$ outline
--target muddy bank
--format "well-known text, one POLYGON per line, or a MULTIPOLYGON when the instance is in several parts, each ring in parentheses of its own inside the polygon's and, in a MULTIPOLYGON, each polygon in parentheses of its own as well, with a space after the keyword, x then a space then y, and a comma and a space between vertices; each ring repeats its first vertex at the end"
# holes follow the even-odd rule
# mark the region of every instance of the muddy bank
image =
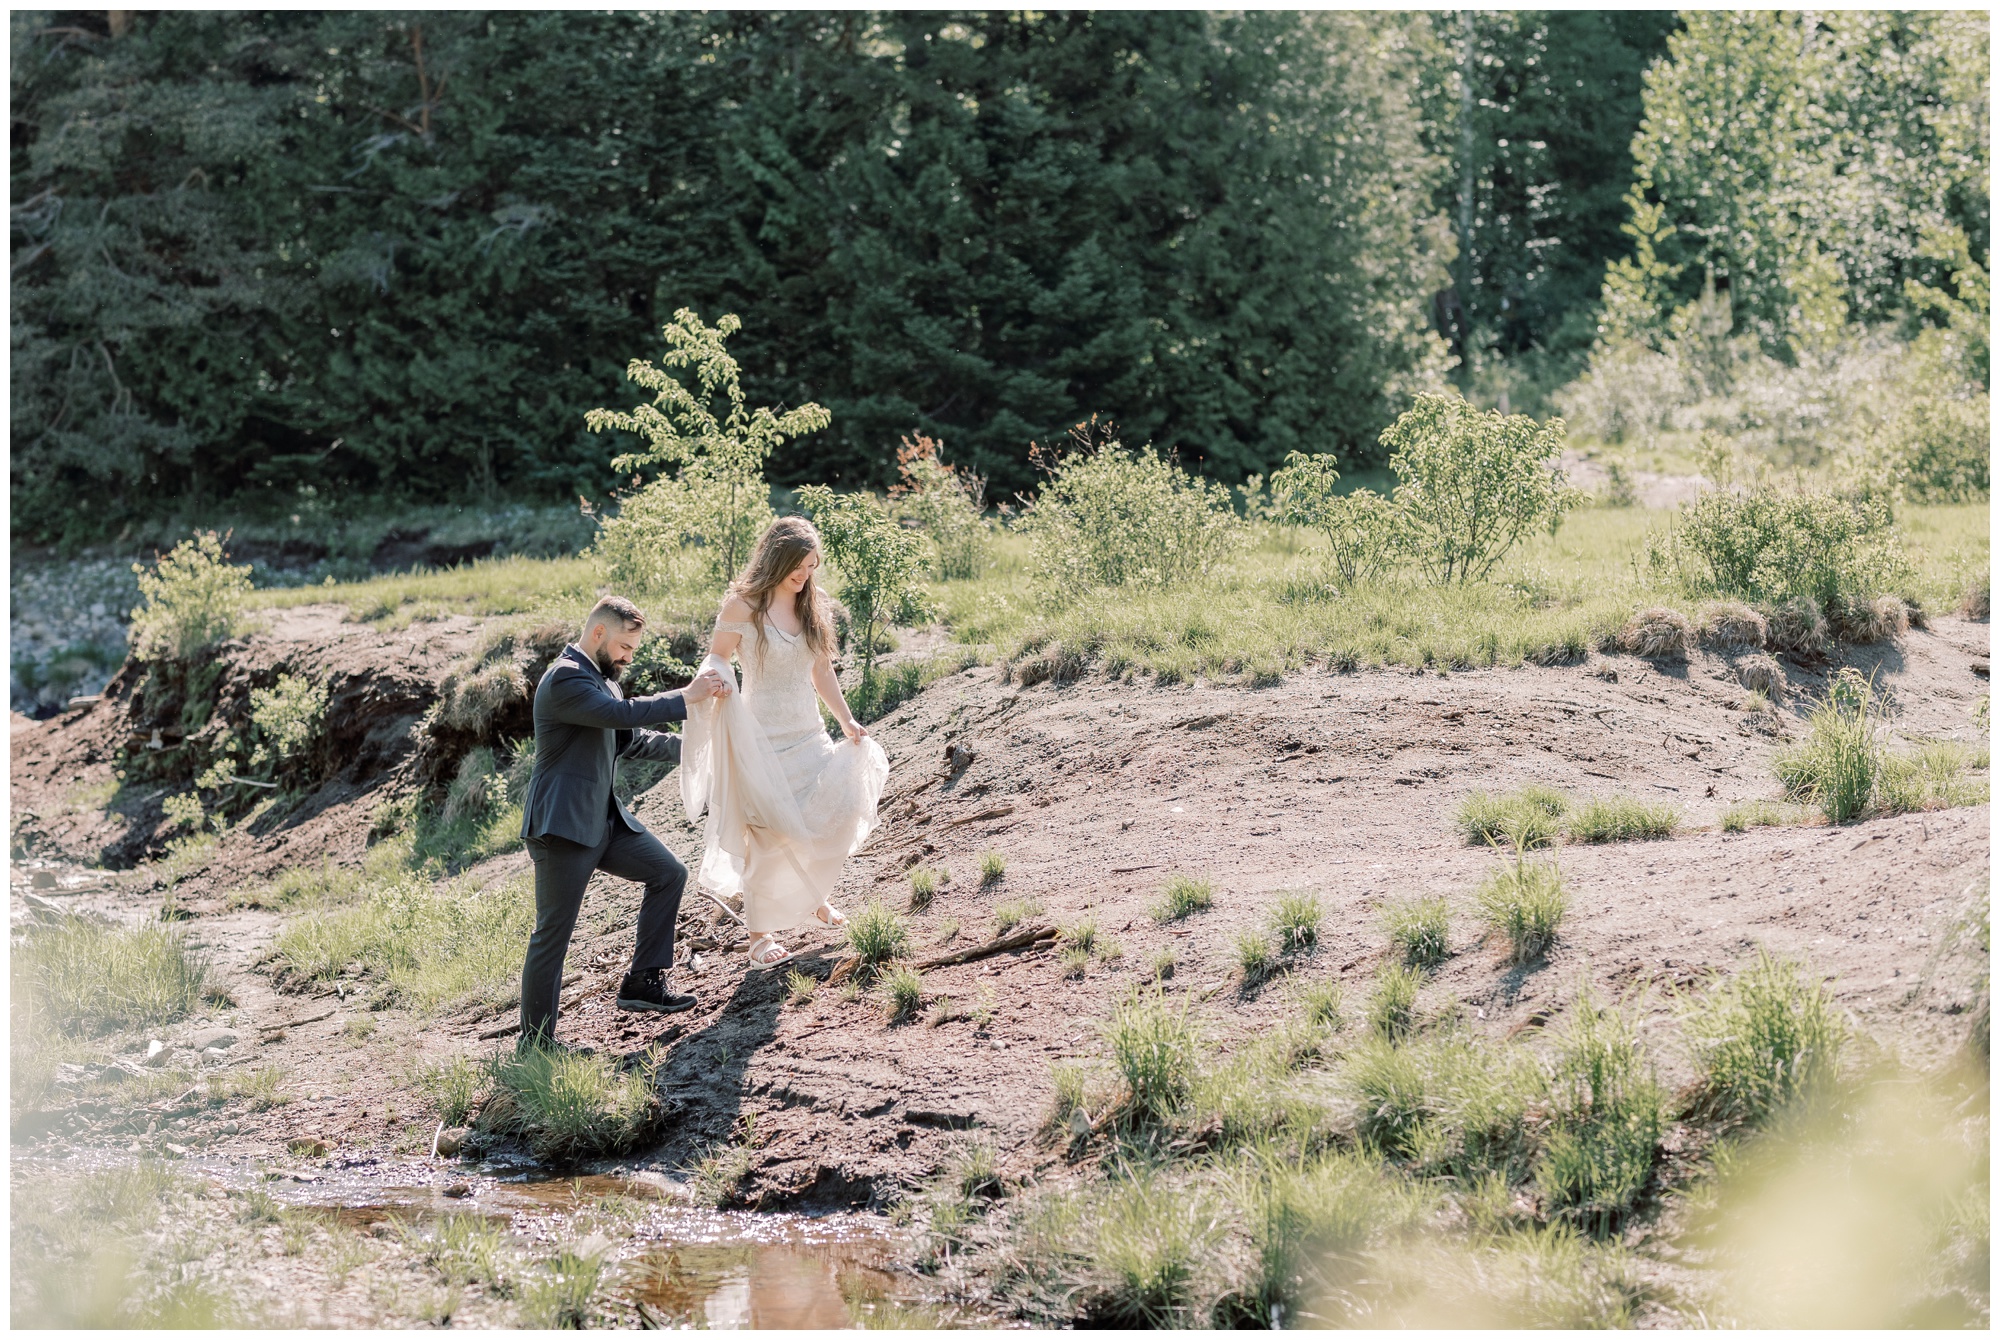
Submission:
MULTIPOLYGON (((1219 1046, 1267 1028, 1293 1007, 1283 979, 1246 990, 1234 958, 1235 933, 1263 923, 1281 890, 1314 890, 1326 912, 1318 949, 1293 971, 1337 980, 1357 1002, 1386 951, 1379 910, 1409 893, 1442 893, 1453 905, 1452 955, 1425 988, 1422 1010, 1461 1006, 1477 1029, 1518 1036, 1559 1016, 1585 982, 1665 1022, 1672 988, 1739 966, 1762 947, 1809 962, 1869 1035, 1919 1065, 1960 1044, 1984 957, 1944 943, 1955 918, 1982 899, 1991 857, 1986 806, 1828 826, 1715 831, 1730 802, 1777 794, 1770 765, 1831 668, 1790 665, 1773 709, 1755 709, 1722 660, 1660 663, 1615 655, 1581 667, 1438 673, 1302 673, 1271 689, 1086 682, 1023 688, 982 666, 941 681, 874 727, 894 762, 881 831, 846 875, 842 901, 906 907, 910 865, 950 871, 929 909, 908 915, 918 956, 987 940, 1000 904, 1034 900, 1050 925, 1094 919, 1107 949, 1076 973, 1046 944, 927 972, 925 1013, 893 1024, 874 996, 821 987, 805 1005, 787 1003, 784 973, 747 971, 732 936, 697 900, 689 903, 678 979, 700 1004, 665 1023, 611 1008, 629 949, 636 888, 601 877, 592 884, 569 961, 562 1036, 626 1054, 658 1048, 666 1138, 634 1161, 674 1179, 695 1161, 752 1133, 738 1205, 858 1211, 890 1205, 969 1139, 991 1143, 1005 1175, 1033 1178, 1059 1161, 1037 1134, 1051 1093, 1050 1063, 1101 1056, 1096 1021, 1169 950, 1176 964, 1166 989, 1191 995, 1219 1046), (1511 968, 1474 928, 1469 895, 1499 856, 1467 845, 1452 822, 1464 794, 1532 783, 1675 802, 1689 828, 1670 840, 1560 849, 1573 900, 1557 948, 1543 961, 1511 968), (1164 879, 1180 871, 1214 881, 1215 908, 1166 926, 1148 916, 1164 879), (1004 856, 1005 875, 982 887, 975 860, 989 848, 1004 856)), ((279 993, 262 966, 281 914, 228 904, 228 892, 288 865, 360 859, 380 797, 364 777, 334 776, 317 803, 230 837, 176 877, 192 935, 213 954, 232 1003, 175 1031, 171 1062, 194 1070, 281 1068, 292 1102, 258 1113, 241 1102, 128 1112, 110 1095, 60 1106, 16 1139, 152 1150, 310 1171, 329 1159, 418 1157, 436 1129, 408 1082, 416 1064, 506 1047, 507 1011, 428 1019, 368 1006, 358 990, 308 997, 279 993), (217 1026, 237 1035, 216 1057, 192 1045, 217 1026), (323 1141, 325 1157, 290 1152, 301 1133, 323 1141)), ((93 711, 15 730, 16 857, 81 864, 150 850, 145 810, 93 807, 110 779, 111 717, 93 711)), ((1987 625, 1945 620, 1849 658, 1890 692, 1898 734, 1973 740, 1987 625)), ((464 619, 387 634, 300 612, 295 653, 431 682, 480 632, 464 619)), ((17 858, 14 907, 29 893, 131 919, 159 914, 158 861, 113 878, 63 873, 49 889, 17 858)), ((685 857, 699 850, 671 777, 641 797, 640 812, 685 857)), ((795 937, 797 970, 824 978, 840 953, 834 935, 814 928, 795 937)), ((490 886, 526 869, 517 850, 473 869, 490 886)))

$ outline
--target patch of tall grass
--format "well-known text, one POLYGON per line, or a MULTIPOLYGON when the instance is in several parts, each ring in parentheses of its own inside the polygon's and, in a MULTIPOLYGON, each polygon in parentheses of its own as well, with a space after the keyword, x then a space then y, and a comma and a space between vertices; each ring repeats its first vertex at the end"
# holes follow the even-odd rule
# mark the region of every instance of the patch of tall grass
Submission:
POLYGON ((907 953, 909 944, 909 927, 901 917, 881 903, 872 899, 849 918, 846 936, 849 950, 859 957, 864 967, 871 969, 907 953))
POLYGON ((1671 838, 1681 823, 1679 808, 1667 802, 1651 802, 1630 796, 1591 797, 1574 808, 1567 818, 1566 829, 1572 841, 1583 843, 1600 843, 1671 838))
POLYGON ((517 995, 520 967, 535 915, 530 881, 523 875, 484 889, 465 877, 437 884, 410 874, 377 886, 358 905, 314 907, 291 918, 274 939, 272 957, 283 981, 296 987, 330 985, 353 963, 385 987, 393 999, 423 1016, 470 1004, 502 1004, 517 995))
POLYGON ((1531 861, 1518 852, 1515 861, 1486 877, 1475 896, 1480 915, 1490 930, 1506 938, 1512 962, 1525 963, 1541 956, 1554 944, 1568 901, 1560 868, 1552 861, 1531 861))
POLYGON ((1893 814, 1933 810, 1985 803, 1990 793, 1990 782, 1966 776, 1967 772, 1986 770, 1986 752, 1951 741, 1924 741, 1905 754, 1884 753, 1876 784, 1876 802, 1882 813, 1893 814))
POLYGON ((1176 1006, 1158 993, 1133 993, 1118 1004, 1102 1029, 1116 1073, 1122 1084, 1127 1117, 1138 1122, 1158 1122, 1171 1116, 1189 1097, 1199 1057, 1201 1035, 1185 1001, 1176 1006))
POLYGON ((1762 799, 1733 803, 1721 816, 1720 827, 1724 833, 1740 833, 1756 827, 1797 825, 1808 822, 1812 817, 1812 812, 1800 806, 1762 799))
POLYGON ((1468 842, 1478 845, 1501 845, 1518 848, 1531 848, 1554 845, 1561 834, 1561 821, 1571 804, 1565 794, 1548 787, 1532 786, 1499 796, 1480 791, 1471 792, 1460 805, 1456 822, 1468 842))
POLYGON ((1404 1037, 1415 1025, 1415 1009, 1422 979, 1416 970, 1405 965, 1392 964, 1383 966, 1378 972, 1369 1001, 1367 1015, 1370 1028, 1380 1036, 1392 1039, 1404 1037))
POLYGON ((1793 1102, 1825 1091, 1837 1077, 1848 1030, 1824 985, 1810 980, 1800 965, 1760 950, 1754 964, 1680 1005, 1680 1024, 1700 1076, 1696 1109, 1724 1122, 1763 1122, 1793 1102))
POLYGON ((1308 953, 1317 947, 1323 910, 1317 895, 1308 890, 1281 893, 1271 915, 1272 924, 1281 952, 1287 954, 1308 953))
POLYGON ((11 969, 30 1032, 93 1036, 119 1029, 157 1026, 186 1018, 198 1008, 208 979, 208 966, 179 929, 150 925, 129 929, 73 916, 52 925, 31 925, 12 949, 11 969))
POLYGON ((1593 1231, 1610 1230, 1634 1205, 1650 1177, 1656 1150, 1667 1121, 1667 1100, 1628 1018, 1619 1010, 1599 1010, 1586 989, 1575 1001, 1551 1058, 1548 1091, 1549 1128, 1543 1138, 1543 1151, 1535 1169, 1535 1182, 1548 1206, 1593 1231))
POLYGON ((1428 897, 1397 902, 1383 909, 1382 920, 1392 949, 1405 963, 1419 967, 1432 967, 1449 957, 1449 909, 1442 897, 1428 897))
POLYGON ((491 1069, 492 1090, 479 1110, 476 1126, 487 1133, 523 1139, 538 1159, 556 1163, 631 1152, 655 1134, 660 1111, 650 1067, 622 1071, 613 1057, 530 1047, 513 1056, 497 1058, 491 1069))
POLYGON ((1799 745, 1779 753, 1773 764, 1789 798, 1814 804, 1836 825, 1859 817, 1871 802, 1884 757, 1873 684, 1846 670, 1830 684, 1828 694, 1810 715, 1806 739, 1799 745))

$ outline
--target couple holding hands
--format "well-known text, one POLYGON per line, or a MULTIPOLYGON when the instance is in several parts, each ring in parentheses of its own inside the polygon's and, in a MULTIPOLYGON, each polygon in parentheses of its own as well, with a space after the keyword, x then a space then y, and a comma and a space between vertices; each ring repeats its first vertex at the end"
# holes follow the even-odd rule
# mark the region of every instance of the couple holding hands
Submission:
POLYGON ((521 1045, 552 1046, 565 956, 589 878, 596 869, 644 884, 633 958, 616 996, 619 1009, 672 1012, 696 1003, 671 987, 674 935, 688 870, 612 793, 618 757, 677 762, 688 817, 706 822, 698 885, 717 899, 741 898, 752 967, 771 968, 792 957, 777 937, 813 918, 831 928, 846 921, 828 900, 845 860, 872 833, 889 765, 879 745, 852 717, 833 670, 834 632, 827 601, 814 579, 822 558, 817 532, 803 517, 785 517, 768 526, 723 602, 708 654, 684 690, 628 699, 618 684, 643 638, 644 617, 629 600, 605 596, 588 614, 579 640, 564 649, 543 676, 534 695, 535 759, 525 802, 522 834, 535 868, 536 919, 522 973, 521 1045), (845 739, 832 741, 820 720, 821 701, 839 722, 845 739), (681 736, 652 729, 685 720, 681 736), (743 670, 740 694, 729 661, 733 655, 743 670))

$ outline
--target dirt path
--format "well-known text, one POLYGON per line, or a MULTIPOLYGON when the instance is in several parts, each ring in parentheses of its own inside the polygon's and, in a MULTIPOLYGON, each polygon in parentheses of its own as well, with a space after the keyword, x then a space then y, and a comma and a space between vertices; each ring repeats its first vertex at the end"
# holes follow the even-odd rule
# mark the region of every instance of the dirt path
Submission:
MULTIPOLYGON (((664 1044, 663 1094, 677 1112, 666 1145, 635 1165, 670 1171, 726 1139, 755 1113, 756 1152, 744 1199, 767 1207, 875 1205, 929 1173, 955 1142, 983 1137, 1017 1170, 1047 1158, 1034 1139, 1050 1094, 1050 1062, 1100 1055, 1095 1023, 1166 948, 1179 960, 1169 989, 1194 993, 1217 1040, 1249 1036, 1292 1009, 1283 982, 1241 991, 1233 936, 1264 921, 1279 890, 1315 890, 1326 912, 1320 947, 1297 971, 1337 978, 1357 1006, 1385 948, 1378 909, 1406 893, 1439 892, 1453 903, 1453 955, 1424 990, 1424 1010, 1460 1001, 1477 1026, 1504 1035, 1558 1014, 1585 980, 1605 996, 1637 991, 1652 1021, 1667 1019, 1669 986, 1740 965, 1761 946, 1808 961, 1872 1037, 1920 1062, 1956 1045, 1983 960, 1939 951, 1956 917, 1984 899, 1990 861, 1987 806, 1842 826, 1714 832, 1729 802, 1776 794, 1769 763, 1823 678, 1793 666, 1784 709, 1749 713, 1725 663, 1703 658, 1682 667, 1617 656, 1583 667, 1440 673, 1303 673, 1272 689, 1094 682, 1019 688, 982 666, 940 682, 875 726, 894 763, 881 830, 844 883, 849 908, 872 895, 902 910, 912 862, 953 872, 929 910, 910 917, 919 951, 987 939, 996 903, 1034 897, 1057 924, 1091 916, 1124 954, 1070 979, 1047 947, 931 971, 926 989, 961 1006, 951 1022, 889 1024, 876 1004, 823 987, 805 1007, 786 1005, 783 973, 745 972, 741 955, 708 951, 679 971, 701 1004, 663 1027, 609 1008, 629 944, 634 887, 599 878, 581 925, 617 927, 575 943, 562 1034, 624 1051, 664 1044), (1464 794, 1534 783, 1675 801, 1694 830, 1668 841, 1560 849, 1573 900, 1560 943, 1546 961, 1512 970, 1478 940, 1469 895, 1498 856, 1466 845, 1452 822, 1464 794), (1167 927, 1147 915, 1163 880, 1177 870, 1214 880, 1215 908, 1167 927), (1006 857, 1005 877, 980 889, 976 854, 991 847, 1006 857), (974 752, 962 771, 945 767, 948 744, 974 752), (986 1002, 986 1026, 962 1016, 986 1002)), ((335 998, 279 997, 253 968, 277 923, 271 912, 224 910, 216 899, 195 926, 224 959, 239 1040, 228 1066, 283 1065, 299 1101, 262 1115, 228 1108, 190 1124, 181 1143, 212 1155, 284 1162, 293 1134, 320 1133, 348 1157, 419 1166, 435 1124, 418 1113, 404 1077, 422 1058, 489 1051, 494 1020, 421 1020, 390 1009, 353 1028, 359 1007, 335 998), (259 1027, 332 1011, 266 1042, 259 1027)), ((1851 658, 1890 692, 1900 735, 1972 739, 1988 625, 1947 620, 1851 658)), ((641 813, 686 858, 699 850, 671 777, 643 798, 641 813)), ((99 882, 76 899, 139 916, 159 895, 99 882)), ((804 933, 796 967, 823 978, 838 954, 833 935, 804 933)), ((14 733, 15 758, 54 756, 56 721, 14 733)), ((525 865, 517 852, 479 868, 497 880, 525 865)), ((711 918, 692 902, 686 933, 709 933, 711 918)), ((15 863, 16 912, 34 872, 15 863)), ((211 865, 211 896, 231 877, 211 865)))

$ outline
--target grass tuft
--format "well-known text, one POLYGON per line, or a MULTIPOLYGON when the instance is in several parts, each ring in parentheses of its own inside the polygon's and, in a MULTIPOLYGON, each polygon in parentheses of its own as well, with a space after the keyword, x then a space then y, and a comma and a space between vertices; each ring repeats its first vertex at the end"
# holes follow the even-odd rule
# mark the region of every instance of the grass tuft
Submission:
POLYGON ((1476 895, 1479 911, 1488 928, 1507 938, 1511 962, 1526 963, 1545 954, 1554 942, 1567 906, 1567 895, 1559 867, 1551 861, 1530 861, 1518 853, 1514 863, 1489 875, 1476 895))
POLYGON ((902 918, 878 901, 872 899, 849 919, 847 930, 847 943, 851 951, 860 958, 865 966, 872 969, 884 962, 901 956, 907 952, 909 941, 908 927, 902 918))
POLYGON ((1460 805, 1456 820, 1468 843, 1530 848, 1554 845, 1561 830, 1560 820, 1570 807, 1567 797, 1552 788, 1533 786, 1498 796, 1479 791, 1471 792, 1460 805))
POLYGON ((1724 1122, 1761 1123, 1787 1104, 1824 1090, 1836 1076, 1847 1032, 1825 987, 1808 979, 1799 964, 1760 952, 1754 965, 1681 1007, 1680 1022, 1701 1078, 1697 1110, 1724 1122))
POLYGON ((1546 1205, 1594 1232, 1613 1229, 1637 1201, 1651 1175, 1657 1144, 1666 1123, 1666 1098, 1624 1013, 1598 1010, 1587 990, 1580 993, 1557 1045, 1551 1065, 1548 1108, 1550 1127, 1533 1177, 1546 1205))
POLYGON ((795 1006, 802 1007, 811 1002, 819 984, 818 979, 796 970, 787 973, 786 983, 788 1002, 795 1006))
POLYGON ((1721 832, 1740 833, 1755 827, 1770 826, 1788 826, 1804 823, 1810 818, 1810 812, 1798 806, 1770 800, 1759 799, 1733 803, 1723 814, 1720 821, 1721 832))
POLYGON ((1636 797, 1594 797, 1585 801, 1570 814, 1567 825, 1571 840, 1583 843, 1598 843, 1670 838, 1680 825, 1680 812, 1674 805, 1664 802, 1649 802, 1636 797))
POLYGON ((71 916, 52 926, 31 925, 11 953, 14 981, 25 990, 36 1028, 96 1036, 119 1028, 156 1026, 185 1019, 199 1007, 207 980, 207 965, 178 930, 153 925, 126 929, 71 916))
POLYGON ((1042 913, 1043 907, 1039 900, 1032 897, 1026 897, 999 904, 994 909, 996 935, 1003 935, 1011 931, 1027 920, 1042 913))
POLYGON ((982 886, 989 886, 999 881, 1004 875, 1006 864, 1004 856, 997 850, 989 849, 979 854, 978 863, 982 886))
POLYGON ((922 1006, 924 995, 924 981, 921 973, 906 965, 897 965, 881 977, 881 985, 891 1021, 898 1022, 913 1016, 922 1006))
POLYGON ((467 1057, 459 1056, 446 1061, 427 1063, 419 1067, 413 1078, 412 1084, 429 1102, 445 1125, 456 1127, 467 1124, 476 1109, 480 1094, 490 1076, 490 1069, 467 1057))
POLYGON ((1308 953, 1317 947, 1323 912, 1317 893, 1307 891, 1283 893, 1271 915, 1281 952, 1288 954, 1308 953))
POLYGON ((1302 981, 1295 989, 1295 1000, 1305 1021, 1312 1027, 1338 1029, 1342 1022, 1342 994, 1339 984, 1330 978, 1302 981))
POLYGON ((1213 904, 1213 885, 1209 880, 1196 878, 1183 874, 1176 874, 1168 880, 1162 891, 1161 897, 1152 910, 1153 920, 1163 923, 1179 920, 1195 912, 1208 910, 1213 904))
POLYGON ((1870 804, 1884 758, 1872 684, 1849 669, 1836 676, 1825 697, 1809 718, 1807 737, 1803 743, 1779 754, 1773 763, 1789 798, 1816 805, 1835 825, 1859 817, 1870 804))
POLYGON ((1191 1091, 1201 1042, 1198 1028, 1185 1002, 1176 1008, 1156 993, 1135 993, 1116 1006, 1104 1030, 1114 1066, 1124 1084, 1127 1115, 1136 1121, 1155 1122, 1168 1118, 1185 1103, 1191 1091))
POLYGON ((940 882, 937 871, 921 866, 911 868, 908 876, 910 887, 909 910, 914 913, 920 913, 928 909, 933 901, 940 882))
POLYGON ((530 1048, 515 1056, 496 1061, 492 1073, 494 1089, 479 1112, 478 1127, 489 1132, 523 1139, 538 1159, 564 1164, 588 1157, 626 1153, 638 1148, 655 1133, 659 1111, 650 1068, 622 1072, 612 1057, 530 1048))
POLYGON ((1235 941, 1236 956, 1246 986, 1253 985, 1267 978, 1277 967, 1278 955, 1268 934, 1263 929, 1249 928, 1238 932, 1235 941))
POLYGON ((1393 904, 1383 911, 1383 921, 1392 948, 1405 963, 1419 967, 1432 967, 1449 957, 1449 911, 1442 897, 1428 897, 1393 904))

